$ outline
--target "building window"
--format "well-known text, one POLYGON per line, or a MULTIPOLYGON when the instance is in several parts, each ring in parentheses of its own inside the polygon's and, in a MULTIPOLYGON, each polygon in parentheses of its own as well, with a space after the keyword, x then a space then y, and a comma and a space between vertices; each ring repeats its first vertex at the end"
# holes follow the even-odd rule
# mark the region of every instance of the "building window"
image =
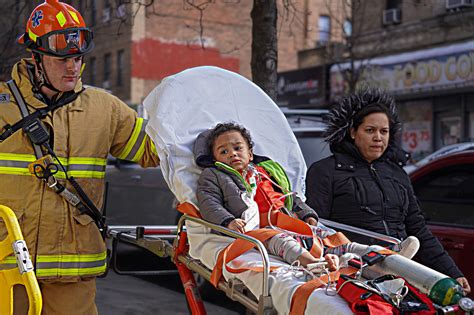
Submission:
POLYGON ((81 0, 83 1, 79 1, 79 8, 78 8, 80 13, 84 16, 85 9, 87 8, 87 1, 85 0, 81 0))
POLYGON ((119 50, 117 53, 117 86, 122 86, 123 84, 123 77, 124 59, 124 50, 119 50))
POLYGON ((319 18, 319 42, 321 43, 325 43, 329 42, 330 38, 330 29, 331 23, 330 18, 329 16, 321 15, 319 18))
POLYGON ((103 76, 104 74, 103 81, 103 88, 108 89, 110 88, 111 69, 111 55, 112 54, 108 53, 104 55, 104 71, 103 76))
POLYGON ((387 0, 386 3, 386 10, 395 9, 400 9, 401 7, 401 0, 387 0))
POLYGON ((91 57, 90 60, 90 73, 89 84, 91 85, 95 85, 95 78, 97 77, 96 64, 96 59, 95 57, 91 57))
POLYGON ((350 20, 346 19, 343 24, 343 28, 344 36, 346 37, 350 37, 352 34, 352 24, 350 20))
POLYGON ((97 5, 96 0, 91 0, 91 10, 90 21, 90 25, 93 26, 96 24, 97 9, 97 5))

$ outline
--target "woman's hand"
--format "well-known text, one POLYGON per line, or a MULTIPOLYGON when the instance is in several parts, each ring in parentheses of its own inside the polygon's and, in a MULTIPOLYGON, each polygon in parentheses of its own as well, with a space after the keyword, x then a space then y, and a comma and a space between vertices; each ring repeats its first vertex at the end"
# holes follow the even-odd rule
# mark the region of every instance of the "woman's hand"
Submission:
POLYGON ((467 279, 464 277, 460 277, 455 280, 462 286, 462 287, 466 295, 470 293, 471 291, 471 289, 467 279))
POLYGON ((318 221, 313 217, 309 217, 305 219, 305 222, 310 225, 315 226, 317 225, 318 221))
POLYGON ((245 229, 244 228, 246 224, 246 223, 244 220, 237 218, 233 220, 226 226, 227 228, 240 233, 245 233, 245 229))
POLYGON ((332 254, 328 254, 324 256, 324 257, 327 262, 327 268, 331 271, 336 271, 339 266, 339 257, 336 255, 332 254))

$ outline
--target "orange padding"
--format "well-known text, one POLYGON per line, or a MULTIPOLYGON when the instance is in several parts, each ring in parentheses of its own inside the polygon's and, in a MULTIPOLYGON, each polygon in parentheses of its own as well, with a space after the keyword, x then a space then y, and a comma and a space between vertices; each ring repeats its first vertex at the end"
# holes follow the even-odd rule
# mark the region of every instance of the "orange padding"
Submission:
POLYGON ((324 275, 318 278, 313 279, 299 286, 296 290, 292 297, 289 315, 303 315, 305 312, 307 301, 313 291, 321 287, 326 285, 329 281, 336 282, 339 278, 340 274, 350 275, 355 273, 359 270, 352 267, 345 267, 347 268, 342 268, 338 271, 332 272, 328 275, 324 275))
MULTIPOLYGON (((240 273, 249 270, 257 271, 259 272, 263 271, 263 267, 246 267, 237 269, 228 267, 227 263, 238 257, 244 253, 255 247, 256 245, 246 240, 242 239, 237 239, 230 244, 220 252, 215 266, 212 272, 210 281, 216 288, 218 284, 221 277, 222 277, 223 267, 225 265, 227 270, 236 273, 240 273)), ((252 230, 245 233, 246 235, 251 236, 262 242, 282 232, 276 230, 270 229, 258 229, 256 230, 252 230)), ((271 267, 270 269, 272 270, 276 269, 271 267)))
POLYGON ((196 208, 195 206, 190 203, 186 202, 185 203, 181 203, 177 205, 177 210, 182 213, 185 214, 189 215, 189 216, 202 219, 202 217, 200 213, 196 208))
MULTIPOLYGON (((223 264, 229 272, 240 273, 249 270, 260 272, 264 269, 260 267, 244 267, 236 269, 227 266, 227 263, 238 257, 254 247, 254 244, 242 239, 237 239, 221 251, 211 276, 211 283, 216 287, 222 275, 223 264)), ((298 219, 296 219, 282 213, 278 213, 276 225, 280 228, 303 235, 313 237, 313 233, 309 225, 298 219)), ((268 229, 265 228, 246 232, 245 234, 253 237, 262 242, 282 232, 278 230, 268 229)), ((339 232, 324 239, 323 242, 326 246, 333 247, 351 242, 341 233, 339 232)), ((315 257, 320 257, 323 250, 319 241, 314 236, 313 245, 309 252, 315 257)), ((270 270, 274 270, 276 268, 271 267, 270 270)))

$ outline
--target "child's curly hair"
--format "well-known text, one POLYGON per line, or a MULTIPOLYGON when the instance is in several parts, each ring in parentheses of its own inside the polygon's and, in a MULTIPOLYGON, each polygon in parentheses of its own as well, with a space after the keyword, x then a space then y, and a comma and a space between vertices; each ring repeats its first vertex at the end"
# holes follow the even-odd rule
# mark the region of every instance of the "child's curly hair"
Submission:
POLYGON ((213 152, 215 141, 217 137, 226 132, 235 131, 239 132, 246 141, 248 146, 251 151, 254 145, 254 144, 251 138, 250 133, 245 127, 234 122, 228 122, 224 123, 219 123, 214 127, 209 135, 208 140, 208 147, 211 155, 213 152))

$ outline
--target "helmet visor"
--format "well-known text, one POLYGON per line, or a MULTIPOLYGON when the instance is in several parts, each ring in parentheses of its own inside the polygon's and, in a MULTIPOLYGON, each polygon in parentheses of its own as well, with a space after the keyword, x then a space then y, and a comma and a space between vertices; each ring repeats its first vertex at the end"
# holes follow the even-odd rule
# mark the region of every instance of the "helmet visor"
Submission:
POLYGON ((88 52, 93 48, 92 33, 88 28, 76 28, 74 29, 68 29, 51 32, 45 35, 40 38, 40 50, 42 50, 53 55, 62 56, 80 55, 88 52))

